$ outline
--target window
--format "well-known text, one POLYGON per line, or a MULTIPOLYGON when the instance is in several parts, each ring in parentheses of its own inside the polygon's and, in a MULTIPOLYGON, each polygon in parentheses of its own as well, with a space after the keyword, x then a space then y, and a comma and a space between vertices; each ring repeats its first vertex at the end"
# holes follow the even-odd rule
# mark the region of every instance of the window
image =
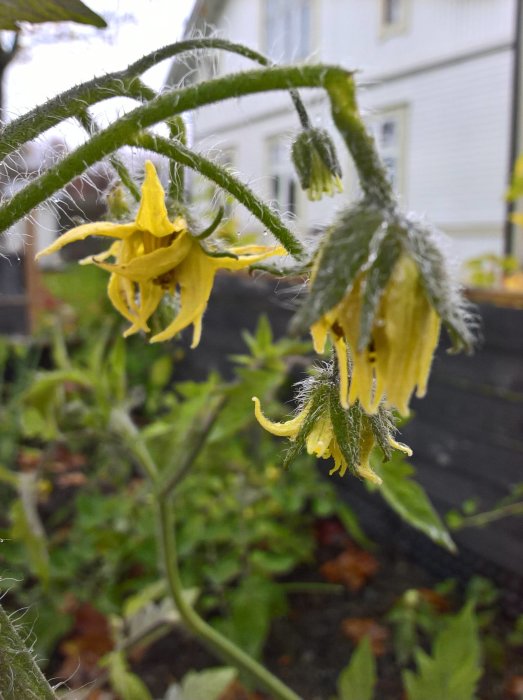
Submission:
POLYGON ((407 4, 410 0, 381 0, 380 17, 380 21, 381 35, 386 36, 398 33, 405 31, 407 22, 407 4))
POLYGON ((311 0, 265 0, 265 51, 272 59, 278 62, 290 62, 306 58, 311 51, 311 0))
POLYGON ((277 203, 278 207, 282 213, 290 213, 296 216, 298 207, 297 199, 298 193, 298 185, 289 155, 289 145, 284 137, 275 137, 268 140, 268 162, 270 181, 270 185, 269 196, 277 203))
POLYGON ((394 108, 383 110, 372 119, 370 127, 376 141, 376 145, 384 163, 394 190, 399 194, 403 193, 405 188, 405 151, 407 106, 400 106, 394 108))

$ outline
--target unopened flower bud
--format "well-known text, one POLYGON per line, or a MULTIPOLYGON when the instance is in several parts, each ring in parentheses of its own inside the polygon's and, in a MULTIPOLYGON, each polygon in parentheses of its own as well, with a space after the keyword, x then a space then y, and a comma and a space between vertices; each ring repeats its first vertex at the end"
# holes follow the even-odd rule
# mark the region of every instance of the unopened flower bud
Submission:
POLYGON ((111 190, 106 199, 108 211, 111 217, 116 220, 121 220, 128 217, 130 214, 129 204, 123 188, 119 183, 111 190))
POLYGON ((336 190, 340 193, 343 189, 341 178, 342 173, 334 145, 327 131, 323 129, 312 128, 303 131, 298 135, 292 146, 291 155, 302 189, 307 192, 309 199, 313 201, 318 200, 325 194, 332 196, 336 190))

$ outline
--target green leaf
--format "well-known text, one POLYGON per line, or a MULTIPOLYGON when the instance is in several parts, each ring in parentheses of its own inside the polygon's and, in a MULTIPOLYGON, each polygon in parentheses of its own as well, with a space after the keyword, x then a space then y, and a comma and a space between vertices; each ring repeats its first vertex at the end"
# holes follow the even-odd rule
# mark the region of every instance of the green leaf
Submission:
POLYGON ((414 472, 413 467, 405 462, 402 457, 396 454, 389 463, 383 464, 377 459, 373 460, 373 468, 382 480, 382 484, 378 487, 383 497, 390 506, 407 522, 424 533, 435 542, 452 552, 457 550, 444 524, 430 502, 427 495, 422 486, 411 478, 414 472))
POLYGON ((376 545, 373 541, 369 539, 362 529, 357 516, 351 508, 345 504, 340 502, 336 506, 336 514, 352 539, 363 548, 368 550, 375 549, 376 545))
POLYGON ((222 633, 229 637, 247 653, 255 658, 259 657, 269 631, 272 618, 276 615, 281 614, 285 611, 285 597, 282 589, 277 583, 265 578, 253 576, 244 579, 240 585, 231 595, 231 614, 229 618, 218 620, 216 625, 222 633))
POLYGON ((237 670, 225 667, 223 668, 214 668, 199 672, 191 671, 184 678, 182 682, 182 694, 180 700, 218 700, 227 688, 237 678, 237 670))
POLYGON ((34 474, 20 474, 18 481, 19 499, 13 502, 10 512, 11 526, 10 534, 13 538, 22 542, 26 549, 29 565, 32 572, 46 586, 49 580, 49 558, 45 533, 38 514, 37 505, 36 478, 34 474))
POLYGON ((110 683, 113 688, 120 696, 126 700, 152 700, 150 693, 140 678, 130 671, 123 652, 113 652, 103 658, 103 664, 108 667, 110 683))
POLYGON ((382 213, 360 204, 342 214, 329 232, 318 254, 318 258, 315 264, 316 270, 309 294, 292 322, 292 326, 295 331, 304 330, 315 322, 325 313, 334 307, 352 286, 358 274, 368 261, 374 236, 380 229, 382 222, 382 213))
POLYGON ((79 0, 3 0, 0 4, 0 29, 17 30, 20 22, 27 22, 34 23, 70 21, 78 23, 91 25, 100 28, 104 28, 108 26, 103 18, 90 9, 79 0))
POLYGON ((410 671, 404 672, 404 679, 408 700, 473 700, 477 684, 482 672, 480 661, 480 645, 477 624, 472 604, 468 604, 458 615, 452 617, 436 638, 431 657, 419 649, 416 655, 417 673, 410 671))
POLYGON ((365 637, 359 644, 352 656, 349 664, 342 672, 338 680, 338 686, 339 700, 372 700, 374 687, 376 682, 376 666, 369 638, 365 637))

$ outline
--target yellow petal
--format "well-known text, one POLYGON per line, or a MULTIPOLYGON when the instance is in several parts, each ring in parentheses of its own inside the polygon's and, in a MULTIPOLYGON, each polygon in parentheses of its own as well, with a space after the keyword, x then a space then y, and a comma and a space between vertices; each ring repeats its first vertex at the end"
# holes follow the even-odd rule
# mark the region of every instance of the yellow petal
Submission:
POLYGON ((393 438, 389 435, 388 441, 389 445, 394 449, 402 452, 408 456, 412 456, 413 452, 411 448, 405 444, 398 442, 393 438))
POLYGON ((314 350, 319 354, 324 352, 325 345, 330 325, 327 321, 325 317, 321 317, 320 319, 311 326, 310 330, 313 341, 314 350))
POLYGON ((326 458, 330 457, 330 445, 333 438, 333 428, 328 414, 323 414, 315 421, 306 441, 306 449, 309 454, 314 454, 319 457, 326 458))
POLYGON ((339 476, 343 477, 347 470, 348 465, 345 459, 342 454, 337 442, 334 438, 331 445, 331 450, 332 456, 334 460, 334 465, 329 472, 329 475, 333 475, 334 473, 339 472, 339 476))
POLYGON ((430 307, 429 315, 424 332, 421 338, 421 349, 418 356, 417 378, 417 388, 416 395, 419 399, 425 396, 430 371, 434 354, 438 345, 441 323, 440 319, 434 309, 430 307))
POLYGON ((108 259, 110 257, 117 257, 120 250, 121 243, 120 241, 116 241, 104 252, 93 255, 88 256, 78 261, 79 265, 84 265, 91 264, 108 259))
POLYGON ((169 246, 157 248, 153 252, 135 257, 127 262, 118 264, 110 264, 102 262, 103 259, 97 256, 93 256, 93 262, 101 268, 123 276, 135 282, 142 282, 160 277, 179 265, 191 249, 191 238, 183 232, 169 246))
POLYGON ((381 479, 372 469, 370 465, 370 458, 375 442, 375 438, 369 423, 368 420, 364 420, 362 425, 360 441, 360 462, 356 469, 359 476, 378 485, 382 483, 381 479))
POLYGON ((270 247, 258 245, 250 245, 248 246, 240 246, 231 248, 229 252, 239 256, 238 258, 220 257, 215 257, 207 256, 212 261, 216 268, 232 270, 238 270, 265 259, 272 256, 279 256, 284 255, 288 252, 281 246, 270 247))
MULTIPOLYGON (((180 310, 177 316, 164 330, 151 338, 152 343, 165 341, 173 337, 179 332, 190 325, 195 323, 195 331, 197 331, 209 299, 216 271, 215 265, 211 262, 213 259, 206 255, 197 243, 193 242, 191 251, 176 269, 176 281, 180 288, 180 310)), ((195 347, 199 339, 198 331, 193 336, 193 342, 191 347, 195 347)))
MULTIPOLYGON (((134 290, 131 283, 123 278, 115 275, 111 275, 108 286, 108 296, 112 304, 121 315, 128 320, 134 325, 139 322, 138 313, 138 309, 134 301, 134 290)), ((148 328, 143 328, 139 325, 133 332, 140 330, 148 330, 148 328)))
POLYGON ((145 178, 142 187, 142 196, 139 210, 136 219, 135 227, 141 231, 145 231, 155 236, 162 237, 173 233, 176 229, 175 225, 169 220, 165 203, 165 193, 160 181, 155 167, 151 161, 146 161, 145 166, 145 178))
POLYGON ((138 319, 130 328, 125 331, 125 337, 135 333, 141 330, 148 332, 149 328, 147 322, 152 314, 155 312, 163 296, 164 290, 157 285, 149 282, 144 282, 139 285, 140 293, 140 304, 138 307, 138 319))
POLYGON ((109 222, 96 222, 84 224, 74 228, 58 237, 54 242, 36 255, 36 259, 49 254, 56 252, 66 245, 70 243, 83 240, 89 236, 105 236, 122 239, 126 238, 136 230, 136 226, 134 223, 120 224, 109 222))
POLYGON ((260 402, 257 397, 253 397, 252 400, 255 405, 255 416, 260 425, 266 430, 273 435, 286 437, 295 438, 299 432, 306 414, 306 409, 305 409, 299 413, 292 419, 283 423, 273 422, 267 419, 262 412, 260 402))

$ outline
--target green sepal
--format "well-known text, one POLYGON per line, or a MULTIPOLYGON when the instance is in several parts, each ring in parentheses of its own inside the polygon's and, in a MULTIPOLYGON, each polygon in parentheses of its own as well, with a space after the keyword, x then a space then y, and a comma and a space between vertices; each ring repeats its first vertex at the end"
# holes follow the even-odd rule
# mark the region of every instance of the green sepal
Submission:
POLYGON ((457 352, 464 350, 470 353, 473 349, 475 340, 473 330, 473 317, 467 304, 449 274, 444 256, 433 239, 433 235, 430 230, 412 222, 407 222, 405 226, 405 233, 404 240, 411 256, 419 270, 423 286, 430 302, 440 317, 448 331, 452 344, 452 351, 457 352))
POLYGON ((214 233, 220 224, 223 218, 224 214, 224 207, 220 206, 217 214, 209 226, 200 233, 192 236, 198 240, 203 240, 207 238, 214 233))
POLYGON ((362 297, 358 351, 363 352, 370 343, 372 328, 380 300, 384 290, 391 276, 394 266, 399 258, 402 248, 393 228, 389 227, 386 235, 381 243, 376 256, 365 275, 362 287, 362 297))
POLYGON ((239 256, 229 251, 223 250, 211 250, 202 245, 201 247, 203 251, 207 256, 214 258, 226 258, 239 259, 239 256))
POLYGON ((318 254, 317 270, 306 300, 292 321, 291 328, 296 332, 303 331, 336 305, 351 288, 358 274, 364 267, 368 260, 375 235, 381 233, 382 213, 365 205, 359 204, 341 214, 330 230, 318 254))
POLYGON ((337 443, 350 471, 357 476, 357 468, 360 462, 360 452, 362 421, 362 411, 358 404, 355 404, 346 410, 341 406, 339 398, 339 388, 334 384, 330 386, 329 395, 329 405, 330 417, 333 428, 334 435, 337 443))
POLYGON ((389 461, 392 457, 393 451, 391 446, 389 440, 395 429, 391 412, 382 405, 380 405, 376 413, 367 417, 370 422, 371 426, 376 442, 381 449, 382 450, 385 461, 389 461))
POLYGON ((308 402, 310 405, 303 423, 295 439, 291 444, 285 455, 282 468, 287 469, 294 460, 298 457, 300 453, 306 449, 306 441, 317 420, 321 419, 321 415, 327 408, 329 387, 323 383, 319 383, 317 388, 313 389, 309 397, 308 402))
POLYGON ((91 25, 100 28, 106 28, 107 24, 104 19, 79 0, 11 0, 0 3, 0 29, 11 30, 18 30, 20 22, 40 23, 70 21, 78 23, 91 25))

